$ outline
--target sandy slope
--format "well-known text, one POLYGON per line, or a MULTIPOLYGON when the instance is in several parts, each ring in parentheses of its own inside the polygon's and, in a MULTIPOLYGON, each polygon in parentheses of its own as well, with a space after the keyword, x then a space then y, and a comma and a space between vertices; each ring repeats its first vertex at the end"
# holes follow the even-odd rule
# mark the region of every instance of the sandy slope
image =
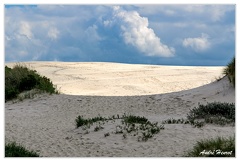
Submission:
POLYGON ((192 148, 195 142, 200 139, 221 136, 227 137, 235 135, 235 127, 227 126, 222 127, 213 125, 207 125, 202 128, 194 128, 190 125, 177 124, 169 125, 165 125, 165 129, 146 142, 138 142, 135 137, 129 137, 126 139, 122 139, 122 135, 112 133, 117 123, 109 123, 104 126, 104 129, 97 132, 90 130, 90 134, 85 134, 81 128, 75 129, 74 119, 80 114, 87 118, 99 115, 106 117, 118 114, 129 113, 146 117, 153 121, 160 122, 165 119, 186 117, 187 112, 199 103, 204 103, 216 101, 227 102, 235 102, 235 96, 234 89, 230 87, 227 78, 204 86, 199 86, 211 81, 220 75, 222 69, 214 67, 204 67, 200 68, 192 67, 176 67, 135 65, 104 63, 48 63, 31 63, 31 66, 41 73, 49 77, 58 85, 62 85, 61 91, 68 94, 54 95, 42 95, 32 99, 28 99, 18 103, 7 102, 5 105, 5 137, 6 141, 15 141, 23 145, 40 153, 41 156, 54 157, 104 156, 125 157, 129 156, 134 157, 151 156, 158 157, 162 157, 182 156, 187 150, 192 148), (107 86, 106 88, 98 90, 99 85, 107 86), (127 85, 132 88, 130 91, 123 88, 127 85), (104 137, 105 132, 111 132, 110 136, 104 137), (68 95, 72 93, 81 95, 68 95), (147 95, 149 92, 155 95, 147 95), (190 90, 178 91, 184 89, 190 90), (173 92, 163 94, 165 92, 173 92), (79 69, 86 69, 82 71, 79 69))

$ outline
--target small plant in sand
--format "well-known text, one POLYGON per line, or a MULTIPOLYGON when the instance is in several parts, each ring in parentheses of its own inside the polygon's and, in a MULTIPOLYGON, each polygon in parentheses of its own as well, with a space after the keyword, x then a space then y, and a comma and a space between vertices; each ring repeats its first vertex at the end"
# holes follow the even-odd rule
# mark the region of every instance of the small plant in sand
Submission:
POLYGON ((78 116, 75 121, 77 128, 82 126, 85 125, 91 125, 96 122, 109 120, 111 120, 106 118, 100 117, 100 116, 88 119, 84 119, 82 116, 78 116))
MULTIPOLYGON (((106 122, 110 120, 114 121, 117 120, 121 120, 121 125, 117 125, 115 129, 114 134, 123 134, 123 139, 127 139, 127 135, 134 136, 141 135, 138 137, 138 141, 146 141, 150 138, 152 138, 155 134, 159 133, 161 129, 164 129, 164 125, 158 125, 158 123, 151 123, 147 118, 138 116, 124 114, 124 115, 120 117, 119 115, 115 116, 110 117, 112 118, 96 117, 88 119, 84 119, 82 116, 78 116, 75 121, 77 127, 82 127, 82 129, 86 130, 86 125, 90 126, 94 123, 101 121, 102 123, 103 124, 98 124, 94 129, 94 131, 98 131, 103 129, 105 128, 101 126, 105 124, 105 120, 106 122)), ((103 137, 106 137, 110 135, 105 133, 103 137)))
POLYGON ((215 138, 198 141, 193 148, 193 150, 189 151, 186 156, 191 157, 235 157, 235 138, 233 137, 226 138, 219 137, 215 138))
POLYGON ((186 119, 182 119, 184 118, 179 119, 169 118, 171 119, 164 120, 163 119, 162 124, 189 124, 189 121, 186 119))
POLYGON ((95 126, 97 127, 94 128, 95 133, 96 132, 100 130, 104 129, 104 126, 103 128, 101 123, 97 123, 99 124, 95 126))
POLYGON ((191 124, 195 125, 196 123, 199 124, 199 122, 208 123, 222 125, 235 123, 235 104, 233 103, 228 103, 212 102, 214 103, 209 103, 206 105, 199 104, 199 105, 196 109, 196 107, 191 110, 190 111, 187 115, 187 119, 189 120, 191 124))
POLYGON ((39 156, 36 152, 27 150, 27 149, 22 146, 15 143, 16 142, 12 142, 5 145, 5 157, 39 157, 39 156))

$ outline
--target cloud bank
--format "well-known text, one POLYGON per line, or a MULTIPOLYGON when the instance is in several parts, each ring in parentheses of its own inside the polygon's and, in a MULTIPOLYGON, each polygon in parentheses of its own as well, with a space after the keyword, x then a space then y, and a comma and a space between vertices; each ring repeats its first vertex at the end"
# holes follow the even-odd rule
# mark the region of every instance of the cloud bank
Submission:
POLYGON ((123 33, 122 35, 126 44, 130 44, 138 49, 146 55, 149 56, 153 56, 170 57, 174 55, 175 51, 175 49, 161 43, 160 38, 156 36, 156 35, 152 29, 148 27, 148 19, 145 17, 141 17, 138 12, 134 11, 128 11, 122 10, 119 6, 115 6, 113 7, 114 13, 114 17, 120 20, 121 24, 121 29, 123 33))
POLYGON ((235 5, 123 5, 119 6, 103 5, 45 5, 23 6, 15 5, 13 6, 5 6, 4 24, 5 34, 5 61, 9 62, 16 61, 51 61, 55 60, 62 61, 88 61, 111 62, 174 65, 226 65, 231 59, 235 53, 235 5))

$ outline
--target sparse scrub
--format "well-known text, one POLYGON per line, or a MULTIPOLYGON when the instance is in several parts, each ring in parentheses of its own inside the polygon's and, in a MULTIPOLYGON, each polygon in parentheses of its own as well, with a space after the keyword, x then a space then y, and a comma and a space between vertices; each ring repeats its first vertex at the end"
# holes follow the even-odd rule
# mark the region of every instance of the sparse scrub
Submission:
POLYGON ((223 71, 223 74, 227 76, 230 82, 231 83, 232 83, 235 88, 235 56, 223 71))
MULTIPOLYGON (((147 118, 143 117, 136 116, 132 115, 126 115, 124 114, 121 118, 119 115, 115 116, 110 117, 112 118, 96 117, 88 119, 84 119, 82 116, 78 116, 75 121, 76 123, 77 128, 80 127, 85 126, 84 129, 85 131, 86 129, 86 125, 91 125, 94 123, 101 121, 102 123, 103 124, 98 124, 94 129, 94 131, 98 131, 105 128, 101 126, 106 122, 110 120, 114 121, 117 120, 121 120, 121 124, 123 125, 117 125, 115 130, 114 134, 123 134, 123 139, 126 139, 128 134, 135 136, 138 134, 142 134, 142 136, 138 137, 138 141, 147 141, 148 139, 153 137, 155 133, 156 134, 159 133, 161 129, 164 129, 164 125, 162 125, 158 126, 158 123, 151 123, 147 118)), ((109 136, 111 134, 104 134, 105 137, 109 136)))
POLYGON ((105 118, 98 116, 100 117, 89 118, 91 119, 85 119, 81 116, 78 116, 75 121, 77 128, 82 126, 85 125, 91 125, 96 122, 101 121, 110 120, 105 118))
POLYGON ((235 138, 233 137, 226 138, 219 137, 215 138, 198 141, 191 151, 188 152, 186 156, 191 157, 235 157, 235 138))
POLYGON ((228 103, 212 102, 214 103, 209 103, 206 105, 199 104, 199 106, 194 108, 187 114, 187 118, 190 122, 190 123, 194 125, 199 123, 198 120, 205 120, 202 122, 207 123, 223 125, 233 123, 235 123, 235 104, 233 103, 228 103))
POLYGON ((30 151, 26 149, 22 146, 19 145, 14 142, 12 142, 5 145, 5 157, 39 157, 39 156, 36 152, 32 151, 30 151))
POLYGON ((186 119, 182 119, 184 118, 178 119, 171 118, 163 121, 162 120, 162 124, 187 124, 190 122, 186 119))
POLYGON ((44 76, 43 77, 38 74, 37 71, 33 70, 31 70, 25 66, 21 65, 15 65, 12 69, 6 66, 5 67, 5 101, 7 101, 16 98, 21 92, 28 91, 33 89, 37 89, 43 92, 46 92, 51 94, 54 93, 58 93, 58 90, 57 92, 56 88, 50 80, 50 79, 44 76))

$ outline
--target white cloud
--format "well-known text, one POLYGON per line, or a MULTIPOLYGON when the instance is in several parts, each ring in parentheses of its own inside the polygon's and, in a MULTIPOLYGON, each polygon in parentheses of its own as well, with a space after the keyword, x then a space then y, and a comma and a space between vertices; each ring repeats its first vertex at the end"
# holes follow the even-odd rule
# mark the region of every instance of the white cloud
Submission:
POLYGON ((31 31, 31 27, 29 23, 25 21, 21 21, 20 23, 19 34, 20 34, 27 37, 28 39, 32 39, 33 35, 31 31))
POLYGON ((201 37, 193 38, 185 38, 182 43, 184 47, 190 47, 194 50, 198 52, 203 51, 209 48, 210 47, 210 43, 208 39, 210 37, 206 34, 202 33, 201 37))
POLYGON ((59 32, 56 28, 52 27, 54 28, 50 28, 48 32, 48 37, 52 39, 52 40, 56 40, 58 38, 59 32))
POLYGON ((154 31, 150 28, 148 26, 148 20, 146 17, 142 17, 135 11, 128 11, 122 10, 119 6, 115 6, 113 7, 114 13, 114 17, 120 19, 121 25, 122 35, 126 44, 130 44, 135 47, 146 55, 149 56, 156 56, 169 57, 173 56, 175 52, 174 48, 168 46, 161 43, 160 38, 155 35, 154 31))

